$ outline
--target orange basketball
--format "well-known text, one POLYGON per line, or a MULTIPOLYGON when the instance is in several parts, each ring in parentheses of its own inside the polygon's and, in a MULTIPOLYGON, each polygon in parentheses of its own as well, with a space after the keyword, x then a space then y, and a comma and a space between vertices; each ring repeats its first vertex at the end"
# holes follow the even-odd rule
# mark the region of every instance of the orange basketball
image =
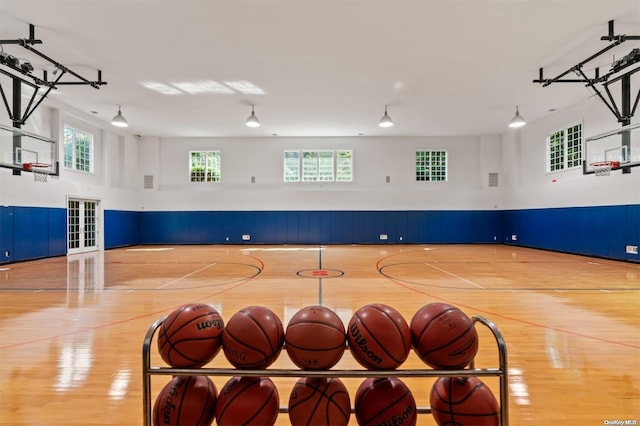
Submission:
POLYGON ((405 361, 411 349, 411 338, 409 326, 401 314, 392 307, 382 304, 369 304, 356 311, 348 325, 347 336, 349 349, 356 361, 367 369, 395 369, 405 361))
POLYGON ((290 320, 285 333, 285 348, 290 358, 299 368, 312 370, 329 369, 340 360, 346 348, 346 338, 344 325, 336 313, 328 308, 321 306, 309 306, 298 311, 290 320))
POLYGON ((232 377, 221 390, 215 408, 215 416, 218 426, 257 425, 269 426, 275 423, 279 410, 279 394, 271 379, 264 377, 232 377))
POLYGON ((186 304, 175 310, 163 321, 159 328, 157 341, 158 349, 163 360, 172 367, 179 368, 198 368, 210 362, 220 350, 224 325, 224 321, 218 312, 208 304, 186 304))
POLYGON ((350 399, 345 385, 337 378, 321 378, 303 377, 297 381, 291 392, 289 402, 289 418, 292 425, 344 426, 348 424, 351 412, 350 399))
POLYGON ((265 369, 276 360, 280 353, 284 344, 284 329, 281 321, 275 313, 266 307, 258 306, 250 306, 242 309, 234 314, 227 322, 222 339, 223 352, 230 363, 237 368, 252 369, 265 369))
POLYGON ((357 390, 355 400, 355 414, 359 425, 400 425, 411 426, 417 423, 417 409, 416 402, 410 390, 400 379, 393 377, 369 378, 364 380, 357 390))
POLYGON ((441 377, 433 384, 430 395, 430 403, 432 414, 438 425, 481 426, 498 426, 500 422, 500 408, 497 400, 489 388, 477 377, 458 378, 454 377, 441 377))
POLYGON ((445 303, 432 303, 424 306, 417 311, 411 321, 411 332, 412 344, 417 355, 428 365, 437 369, 461 369, 467 366, 474 358, 478 350, 478 335, 472 320, 466 314, 456 307, 445 303))
POLYGON ((160 392, 154 403, 152 417, 154 426, 173 426, 178 425, 201 426, 210 426, 214 418, 217 393, 214 383, 206 376, 175 376, 160 392))

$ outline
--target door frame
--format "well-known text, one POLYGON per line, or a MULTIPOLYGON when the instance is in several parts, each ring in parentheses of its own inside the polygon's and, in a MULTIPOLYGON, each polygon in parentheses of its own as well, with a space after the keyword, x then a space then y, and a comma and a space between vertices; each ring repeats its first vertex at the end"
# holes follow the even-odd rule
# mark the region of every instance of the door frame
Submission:
MULTIPOLYGON (((65 207, 66 209, 66 250, 68 255, 91 252, 103 249, 103 217, 102 200, 98 198, 94 198, 79 196, 75 196, 67 195, 65 207), (83 231, 81 231, 81 236, 80 241, 81 245, 79 248, 69 249, 69 201, 77 201, 81 203, 81 205, 86 202, 95 202, 95 246, 84 247, 83 231)), ((84 211, 84 207, 82 207, 80 211, 84 211)))

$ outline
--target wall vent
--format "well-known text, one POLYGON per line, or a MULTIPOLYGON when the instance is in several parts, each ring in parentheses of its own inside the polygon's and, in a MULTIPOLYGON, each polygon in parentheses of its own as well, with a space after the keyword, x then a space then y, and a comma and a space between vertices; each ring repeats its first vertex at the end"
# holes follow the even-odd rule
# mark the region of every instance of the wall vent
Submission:
POLYGON ((144 175, 144 189, 153 189, 154 180, 154 176, 152 175, 144 175))
POLYGON ((488 181, 489 187, 498 187, 498 173, 496 172, 492 172, 488 174, 488 181))

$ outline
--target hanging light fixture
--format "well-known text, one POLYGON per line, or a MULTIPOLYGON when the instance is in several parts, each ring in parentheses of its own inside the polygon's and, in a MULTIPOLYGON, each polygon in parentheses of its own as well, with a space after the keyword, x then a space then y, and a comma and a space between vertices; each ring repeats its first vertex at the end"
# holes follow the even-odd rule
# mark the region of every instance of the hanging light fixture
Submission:
POLYGON ((380 120, 379 122, 379 126, 384 128, 388 127, 392 127, 394 124, 387 112, 387 105, 385 105, 385 111, 383 116, 380 120))
POLYGON ((252 110, 251 114, 247 119, 245 123, 248 127, 259 127, 261 124, 254 111, 254 105, 250 105, 252 106, 252 110))
POLYGON ((518 128, 523 126, 527 124, 525 119, 519 114, 518 106, 517 105, 515 115, 511 121, 510 120, 509 127, 512 128, 518 128))
POLYGON ((121 112, 121 107, 122 106, 118 105, 118 111, 117 115, 112 118, 111 123, 113 125, 117 127, 128 127, 128 123, 126 119, 123 116, 121 112))

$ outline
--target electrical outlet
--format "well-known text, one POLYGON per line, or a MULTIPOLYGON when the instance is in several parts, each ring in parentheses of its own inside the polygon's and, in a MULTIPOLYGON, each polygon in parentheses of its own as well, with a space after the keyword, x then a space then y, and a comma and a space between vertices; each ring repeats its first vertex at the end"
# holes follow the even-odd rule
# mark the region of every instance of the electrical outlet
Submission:
POLYGON ((638 246, 636 245, 626 245, 625 251, 629 254, 633 254, 637 255, 639 253, 638 250, 638 246))
POLYGON ((245 241, 249 241, 250 239, 250 235, 248 234, 243 234, 242 236, 242 240, 245 241))
POLYGON ((379 237, 380 240, 386 240, 388 239, 388 235, 386 234, 380 234, 379 237))

